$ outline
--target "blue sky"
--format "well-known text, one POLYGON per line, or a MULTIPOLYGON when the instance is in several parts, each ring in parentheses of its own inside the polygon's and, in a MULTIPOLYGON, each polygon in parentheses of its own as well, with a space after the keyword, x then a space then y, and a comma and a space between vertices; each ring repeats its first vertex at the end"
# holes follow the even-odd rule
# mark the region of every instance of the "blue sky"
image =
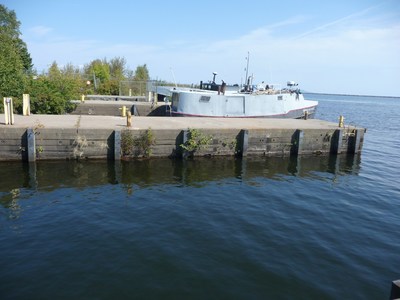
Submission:
POLYGON ((138 65, 147 64, 151 78, 172 81, 174 77, 178 83, 194 83, 212 79, 212 72, 218 72, 218 79, 231 84, 243 82, 245 76, 246 56, 250 53, 249 73, 254 75, 254 82, 284 83, 289 80, 297 81, 303 90, 318 92, 400 96, 400 0, 346 0, 324 1, 319 0, 249 1, 159 1, 99 1, 11 0, 3 0, 2 4, 15 11, 21 24, 22 39, 26 42, 35 67, 40 72, 47 69, 54 60, 61 66, 68 63, 81 67, 95 59, 124 57, 130 69, 135 70, 138 65))

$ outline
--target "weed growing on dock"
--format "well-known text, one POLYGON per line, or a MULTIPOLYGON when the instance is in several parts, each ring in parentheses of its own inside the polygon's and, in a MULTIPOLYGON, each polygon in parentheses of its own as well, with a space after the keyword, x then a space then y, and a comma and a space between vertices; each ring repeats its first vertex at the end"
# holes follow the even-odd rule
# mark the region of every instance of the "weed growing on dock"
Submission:
POLYGON ((231 150, 235 150, 236 153, 237 145, 237 139, 230 139, 232 140, 227 139, 222 141, 221 140, 221 145, 223 148, 227 148, 226 147, 231 150))
POLYGON ((148 158, 151 154, 151 148, 155 143, 155 137, 153 132, 150 127, 149 129, 139 135, 138 137, 134 138, 134 145, 136 149, 135 154, 135 156, 138 156, 143 155, 141 156, 148 158))
POLYGON ((137 137, 133 137, 133 136, 130 130, 123 130, 121 133, 121 151, 123 157, 128 157, 132 156, 137 157, 141 156, 142 157, 147 158, 151 156, 151 148, 155 143, 155 137, 153 132, 150 127, 149 129, 143 132, 137 137))
POLYGON ((121 133, 121 149, 122 155, 123 157, 127 157, 133 155, 134 138, 133 137, 130 130, 123 130, 121 133))
POLYGON ((76 159, 81 159, 84 153, 84 151, 88 145, 88 143, 86 137, 84 136, 77 135, 77 136, 73 142, 72 147, 73 145, 73 157, 76 159))
MULTIPOLYGON (((34 135, 35 133, 36 138, 35 138, 37 142, 43 143, 43 139, 40 135, 40 129, 43 129, 45 126, 38 120, 36 120, 35 125, 33 129, 34 135)), ((43 146, 37 146, 36 144, 36 157, 39 159, 42 152, 43 154, 44 150, 43 146)))
POLYGON ((203 149, 210 144, 212 140, 212 136, 210 136, 206 135, 199 130, 197 129, 190 129, 189 127, 187 135, 187 140, 182 144, 179 146, 185 151, 184 154, 184 158, 193 157, 195 152, 200 150, 203 149))

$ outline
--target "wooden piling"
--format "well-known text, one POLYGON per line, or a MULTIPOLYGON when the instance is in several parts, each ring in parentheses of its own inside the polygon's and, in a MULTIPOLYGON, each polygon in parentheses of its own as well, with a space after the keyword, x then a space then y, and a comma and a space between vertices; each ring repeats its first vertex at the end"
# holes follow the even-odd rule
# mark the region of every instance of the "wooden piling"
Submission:
POLYGON ((333 154, 339 154, 341 153, 342 145, 343 133, 343 129, 337 129, 332 136, 331 141, 331 147, 330 152, 333 154))
POLYGON ((248 141, 249 131, 245 129, 242 129, 240 133, 240 142, 239 140, 240 145, 239 150, 242 157, 246 157, 247 155, 248 145, 248 141))
POLYGON ((36 161, 36 142, 35 133, 33 129, 32 128, 28 128, 27 131, 27 153, 28 153, 27 157, 29 162, 32 162, 36 161))
POLYGON ((121 131, 119 130, 115 130, 114 133, 114 160, 117 161, 121 159, 121 131))
POLYGON ((297 129, 299 130, 296 130, 292 137, 292 142, 291 151, 291 155, 295 155, 296 156, 301 154, 303 149, 302 149, 304 137, 304 132, 305 131, 297 129))
POLYGON ((358 153, 359 152, 361 136, 361 132, 359 129, 355 129, 354 131, 354 135, 351 143, 349 143, 349 147, 348 152, 352 154, 358 153))
POLYGON ((392 281, 391 290, 390 300, 393 300, 400 299, 400 279, 398 280, 392 281))
MULTIPOLYGON (((186 144, 186 143, 188 140, 189 130, 183 130, 182 133, 182 144, 186 144)), ((183 153, 182 151, 182 156, 184 159, 188 158, 189 154, 190 154, 187 150, 183 149, 182 148, 183 153)))

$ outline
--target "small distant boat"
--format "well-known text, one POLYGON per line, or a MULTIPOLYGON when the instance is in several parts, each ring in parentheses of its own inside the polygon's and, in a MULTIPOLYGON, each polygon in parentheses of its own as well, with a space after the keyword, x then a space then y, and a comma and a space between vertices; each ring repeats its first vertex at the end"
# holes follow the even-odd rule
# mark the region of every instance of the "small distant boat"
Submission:
MULTIPOLYGON (((281 89, 278 85, 272 84, 267 84, 263 82, 257 85, 252 85, 252 77, 246 76, 246 84, 240 88, 239 85, 227 86, 223 80, 221 84, 215 84, 216 71, 214 72, 212 81, 206 83, 200 82, 199 88, 181 88, 175 87, 170 89, 171 106, 170 111, 173 116, 215 117, 239 118, 313 118, 315 114, 318 103, 317 101, 305 100, 303 95, 298 87, 298 84, 292 81, 287 82, 287 87, 281 89)), ((249 58, 247 58, 247 71, 249 58)))

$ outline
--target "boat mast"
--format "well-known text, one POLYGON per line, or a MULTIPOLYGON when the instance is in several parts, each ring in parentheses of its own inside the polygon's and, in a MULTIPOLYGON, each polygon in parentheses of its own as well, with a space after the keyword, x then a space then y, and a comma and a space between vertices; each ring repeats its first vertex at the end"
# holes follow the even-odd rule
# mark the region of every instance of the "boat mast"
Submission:
POLYGON ((249 53, 248 51, 248 55, 246 59, 247 61, 246 73, 245 82, 246 89, 247 89, 248 81, 248 76, 249 60, 249 53))
POLYGON ((175 85, 176 88, 178 88, 175 77, 172 67, 170 67, 170 70, 172 74, 175 85))

